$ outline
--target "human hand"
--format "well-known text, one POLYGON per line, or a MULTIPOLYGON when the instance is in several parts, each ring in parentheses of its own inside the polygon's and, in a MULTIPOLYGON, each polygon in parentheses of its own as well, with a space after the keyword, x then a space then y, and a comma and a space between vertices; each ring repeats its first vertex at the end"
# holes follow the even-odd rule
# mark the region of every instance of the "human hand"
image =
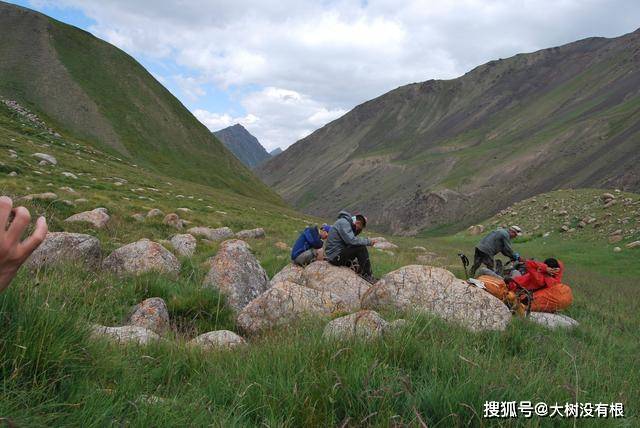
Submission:
POLYGON ((375 246, 378 242, 378 240, 372 239, 368 240, 370 241, 370 246, 375 246))
POLYGON ((0 292, 4 291, 15 276, 20 267, 34 250, 43 242, 48 230, 46 219, 43 217, 38 218, 35 230, 31 236, 27 237, 24 241, 20 242, 21 237, 24 231, 29 224, 31 219, 30 213, 26 208, 21 206, 13 210, 13 202, 9 197, 3 196, 0 199, 0 292))
POLYGON ((547 272, 549 275, 554 276, 558 274, 560 270, 559 268, 555 268, 547 267, 547 272))

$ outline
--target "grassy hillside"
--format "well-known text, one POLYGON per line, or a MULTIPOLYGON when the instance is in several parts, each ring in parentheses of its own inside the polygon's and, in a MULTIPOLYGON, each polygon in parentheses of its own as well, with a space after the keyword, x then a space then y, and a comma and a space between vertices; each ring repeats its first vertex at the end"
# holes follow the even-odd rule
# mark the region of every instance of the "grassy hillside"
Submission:
POLYGON ((245 167, 174 97, 138 63, 126 53, 86 32, 26 9, 0 2, 0 29, 2 36, 0 47, 0 97, 16 100, 41 116, 47 124, 66 137, 79 138, 95 147, 167 176, 185 179, 279 204, 281 199, 264 185, 245 167))
POLYGON ((307 212, 326 214, 344 206, 369 212, 378 226, 397 233, 414 234, 422 230, 445 226, 460 227, 483 219, 521 199, 559 188, 617 188, 636 192, 640 190, 640 126, 640 31, 614 39, 590 38, 566 45, 489 62, 456 79, 443 81, 432 80, 406 85, 356 107, 344 116, 316 131, 258 169, 258 174, 287 200, 307 212))
MULTIPOLYGON (((187 347, 185 342, 201 333, 220 328, 236 329, 234 320, 219 294, 200 285, 208 269, 206 260, 217 253, 217 245, 199 241, 195 257, 183 260, 178 279, 157 274, 118 278, 104 272, 91 273, 71 265, 38 271, 35 276, 24 270, 0 298, 0 421, 10 426, 292 426, 481 426, 493 423, 482 418, 484 400, 529 400, 533 402, 624 402, 626 419, 586 421, 594 426, 638 426, 640 376, 637 371, 640 313, 637 284, 640 248, 614 253, 600 240, 583 240, 581 234, 554 234, 546 238, 534 235, 515 245, 525 256, 540 258, 554 254, 567 264, 567 281, 573 288, 576 301, 567 313, 582 324, 575 331, 550 331, 526 321, 515 321, 506 332, 473 333, 434 318, 391 313, 383 314, 387 319, 407 317, 410 324, 398 334, 372 343, 353 342, 335 343, 322 340, 323 321, 313 321, 289 330, 249 339, 249 346, 238 351, 204 353, 187 347), (120 347, 89 339, 88 324, 120 325, 132 306, 148 296, 166 299, 172 324, 163 342, 144 347, 120 347)), ((25 202, 33 214, 46 214, 51 229, 89 233, 99 238, 105 253, 139 238, 166 239, 176 232, 156 218, 138 222, 129 216, 157 207, 168 213, 183 207, 193 210, 180 216, 196 225, 266 228, 267 238, 248 241, 270 277, 288 263, 288 253, 273 246, 279 240, 291 243, 310 218, 288 209, 189 181, 171 178, 143 169, 73 138, 56 138, 23 122, 0 104, 0 193, 16 196, 49 191, 59 194, 56 202, 25 202), (61 221, 69 215, 104 205, 113 216, 109 226, 100 230, 61 221), (53 154, 58 160, 57 167, 38 165, 34 152, 53 154), (69 178, 61 172, 71 172, 79 178, 69 178)), ((415 245, 426 246, 432 264, 463 274, 456 252, 471 252, 477 238, 461 234, 437 238, 389 238, 401 247, 393 255, 373 250, 374 271, 377 276, 416 261, 415 245)), ((497 420, 503 426, 569 426, 573 419, 497 420)), ((637 202, 640 195, 627 195, 637 202)))

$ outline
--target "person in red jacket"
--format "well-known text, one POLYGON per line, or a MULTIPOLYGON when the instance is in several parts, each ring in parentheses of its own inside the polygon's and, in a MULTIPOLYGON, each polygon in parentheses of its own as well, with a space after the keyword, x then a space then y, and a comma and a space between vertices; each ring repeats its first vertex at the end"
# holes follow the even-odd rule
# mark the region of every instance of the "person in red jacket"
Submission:
POLYGON ((531 292, 533 297, 531 307, 531 311, 546 312, 554 312, 565 309, 571 305, 573 299, 571 288, 562 283, 564 271, 564 266, 562 262, 554 258, 549 258, 542 262, 537 262, 533 260, 527 260, 525 264, 526 272, 524 275, 512 278, 509 285, 509 289, 515 289, 517 285, 531 292))

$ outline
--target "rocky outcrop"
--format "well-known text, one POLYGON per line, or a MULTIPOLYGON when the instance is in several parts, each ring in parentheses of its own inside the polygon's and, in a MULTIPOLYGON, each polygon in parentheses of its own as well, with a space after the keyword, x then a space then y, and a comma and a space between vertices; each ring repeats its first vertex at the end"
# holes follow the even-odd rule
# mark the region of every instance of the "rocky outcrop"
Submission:
POLYGON ((91 329, 91 338, 96 339, 106 339, 117 344, 132 344, 145 345, 151 342, 159 340, 160 338, 156 333, 144 327, 136 326, 109 327, 98 325, 94 325, 91 329))
POLYGON ((362 310, 362 311, 335 319, 328 323, 324 330, 323 335, 326 338, 344 340, 356 338, 371 339, 382 337, 386 332, 390 331, 390 324, 381 317, 377 312, 369 310, 362 310))
POLYGON ((161 245, 147 239, 143 239, 119 248, 112 252, 103 262, 103 268, 118 275, 129 274, 136 275, 151 271, 155 271, 177 276, 180 269, 180 263, 175 256, 161 245))
POLYGON ((105 227, 108 222, 109 222, 110 218, 106 208, 101 207, 90 211, 80 212, 82 213, 75 214, 65 219, 65 222, 81 222, 90 223, 94 227, 99 229, 105 227))
POLYGON ((142 327, 150 330, 156 333, 161 334, 169 329, 169 313, 165 302, 162 298, 154 297, 145 300, 138 304, 134 309, 128 320, 128 325, 142 327))
POLYGON ((323 317, 327 318, 347 311, 347 307, 338 297, 330 293, 325 293, 289 282, 279 282, 251 302, 238 314, 237 323, 242 330, 250 334, 256 334, 276 327, 289 326, 303 319, 313 317, 323 317))
POLYGON ((204 286, 217 288, 225 297, 230 307, 237 311, 242 310, 246 305, 269 288, 269 281, 266 273, 251 251, 248 244, 240 240, 233 239, 225 241, 221 244, 217 254, 211 262, 211 269, 204 279, 204 286))
POLYGON ((72 264, 78 264, 90 269, 95 269, 100 265, 102 254, 100 242, 97 238, 89 235, 83 234, 63 232, 49 232, 42 243, 31 255, 26 261, 25 266, 32 269, 36 269, 48 266, 71 263, 72 264))
POLYGON ((217 350, 228 350, 246 345, 245 339, 233 332, 226 330, 219 330, 217 331, 213 331, 200 335, 188 342, 188 346, 198 347, 206 351, 217 350))
POLYGON ((488 293, 457 278, 450 272, 443 269, 420 265, 411 265, 386 274, 379 282, 372 286, 362 299, 362 309, 412 311, 435 315, 449 321, 457 322, 473 331, 490 330, 504 330, 511 319, 511 313, 502 302, 488 293))
POLYGON ((171 237, 170 242, 173 247, 178 255, 184 257, 191 257, 195 252, 197 244, 197 240, 193 235, 189 234, 178 234, 171 237))
POLYGON ((575 328, 580 324, 575 320, 563 314, 551 313, 535 312, 531 312, 528 318, 529 320, 541 325, 542 325, 551 329, 564 328, 575 328))
POLYGON ((234 236, 233 232, 229 227, 225 227, 214 229, 206 227, 194 227, 187 230, 187 232, 195 236, 199 236, 207 239, 213 241, 218 241, 228 239, 234 236))
POLYGON ((303 285, 321 292, 328 292, 339 297, 346 306, 349 311, 360 310, 360 303, 362 296, 370 289, 370 284, 350 269, 345 267, 336 267, 324 261, 310 263, 304 270, 303 277, 303 285))
POLYGON ((236 234, 236 238, 241 239, 261 239, 265 237, 265 232, 263 228, 255 228, 257 229, 245 230, 241 231, 237 233, 236 234))

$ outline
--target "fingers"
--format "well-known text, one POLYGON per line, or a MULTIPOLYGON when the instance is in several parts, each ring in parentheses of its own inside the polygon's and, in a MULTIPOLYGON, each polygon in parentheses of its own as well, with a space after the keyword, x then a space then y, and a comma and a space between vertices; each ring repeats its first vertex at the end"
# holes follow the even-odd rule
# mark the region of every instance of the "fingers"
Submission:
POLYGON ((35 231, 19 245, 19 253, 21 258, 25 258, 29 256, 44 240, 48 231, 48 228, 45 217, 39 217, 36 223, 35 231))
POLYGON ((13 205, 11 198, 5 196, 1 196, 0 199, 0 237, 2 237, 6 230, 8 220, 10 216, 13 205))
POLYGON ((28 210, 24 207, 21 206, 15 209, 15 216, 12 222, 6 232, 5 239, 12 243, 17 243, 19 240, 22 234, 30 222, 31 216, 28 210))

